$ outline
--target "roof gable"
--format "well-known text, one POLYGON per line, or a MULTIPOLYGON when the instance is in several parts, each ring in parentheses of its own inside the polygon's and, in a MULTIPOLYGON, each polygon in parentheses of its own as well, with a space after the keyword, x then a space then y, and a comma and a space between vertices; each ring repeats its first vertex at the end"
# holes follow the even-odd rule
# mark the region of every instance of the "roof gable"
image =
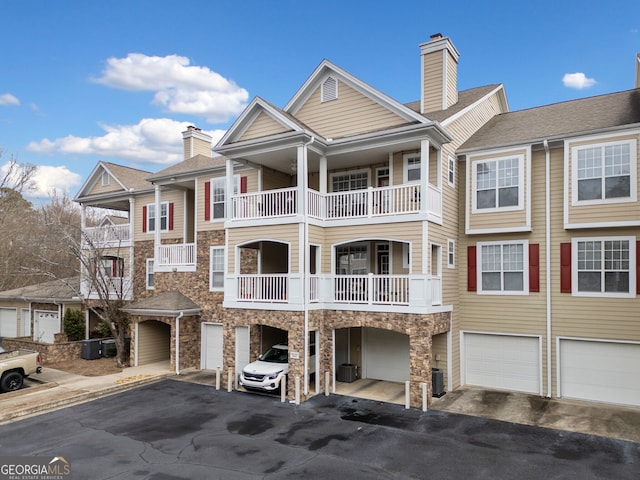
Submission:
POLYGON ((75 200, 77 201, 82 198, 97 195, 129 192, 135 190, 150 188, 151 184, 145 180, 152 173, 107 162, 100 161, 95 167, 79 190, 75 200), (103 182, 104 175, 108 178, 108 182, 103 182))

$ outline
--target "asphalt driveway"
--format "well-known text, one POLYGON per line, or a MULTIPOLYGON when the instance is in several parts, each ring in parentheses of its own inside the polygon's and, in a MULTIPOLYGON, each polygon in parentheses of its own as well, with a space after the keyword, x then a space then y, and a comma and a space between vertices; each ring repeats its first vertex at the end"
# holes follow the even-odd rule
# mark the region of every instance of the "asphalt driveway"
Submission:
POLYGON ((0 456, 63 456, 71 465, 72 479, 125 479, 138 478, 160 480, 187 479, 319 479, 486 478, 548 479, 561 478, 598 478, 637 479, 640 471, 640 444, 607 438, 514 424, 481 418, 435 411, 405 410, 402 406, 340 396, 318 396, 299 406, 280 403, 278 399, 238 392, 216 391, 213 387, 173 380, 166 380, 79 405, 0 426, 0 456))

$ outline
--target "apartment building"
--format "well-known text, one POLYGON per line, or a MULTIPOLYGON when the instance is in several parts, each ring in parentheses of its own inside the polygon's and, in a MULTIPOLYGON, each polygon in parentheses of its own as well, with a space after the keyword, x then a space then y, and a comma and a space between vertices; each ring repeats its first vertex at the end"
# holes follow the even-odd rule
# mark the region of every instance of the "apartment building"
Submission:
MULTIPOLYGON (((423 383, 431 396, 431 369, 443 370, 447 390, 464 384, 633 405, 640 403, 640 338, 636 246, 640 212, 637 202, 637 143, 640 132, 640 89, 511 113, 500 83, 459 91, 457 85, 459 53, 450 39, 438 34, 420 46, 420 65, 415 74, 419 101, 402 104, 329 61, 323 60, 283 108, 256 97, 214 147, 209 136, 193 126, 183 133, 184 161, 153 174, 100 161, 75 199, 82 205, 121 211, 127 222, 85 229, 100 249, 99 263, 125 295, 132 321, 132 359, 137 364, 170 358, 171 368, 222 369, 225 381, 275 342, 289 344, 289 379, 299 378, 302 399, 325 389, 327 371, 330 389, 335 389, 340 365, 354 365, 360 378, 410 383, 411 405, 421 406, 423 383), (615 367, 604 398, 593 393, 604 385, 596 376, 615 367)), ((89 300, 93 292, 87 283, 84 293, 89 300)))

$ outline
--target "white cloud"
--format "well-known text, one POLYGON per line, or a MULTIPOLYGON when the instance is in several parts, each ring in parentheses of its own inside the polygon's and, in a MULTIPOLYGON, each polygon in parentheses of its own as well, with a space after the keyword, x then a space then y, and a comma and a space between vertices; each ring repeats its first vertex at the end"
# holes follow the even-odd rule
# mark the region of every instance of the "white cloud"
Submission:
POLYGON ((17 98, 13 95, 9 93, 4 93, 6 94, 0 94, 0 105, 20 105, 20 102, 18 98, 17 98))
POLYGON ((588 88, 596 84, 596 80, 592 78, 588 78, 584 73, 580 72, 574 73, 568 73, 564 75, 562 80, 565 87, 579 89, 583 89, 588 88))
MULTIPOLYGON (((183 159, 183 146, 181 133, 191 124, 187 122, 179 122, 161 117, 160 119, 143 119, 136 125, 100 125, 106 133, 102 136, 90 137, 79 137, 71 135, 53 140, 43 139, 37 142, 32 142, 25 148, 29 151, 39 153, 54 153, 88 155, 97 155, 107 159, 116 158, 125 159, 137 164, 157 164, 164 165, 174 163, 183 159)), ((225 134, 224 130, 206 131, 202 131, 212 136, 214 145, 225 134)))
POLYGON ((153 102, 169 112, 197 115, 205 118, 212 123, 225 122, 239 114, 245 108, 248 98, 248 92, 231 81, 206 67, 192 66, 188 58, 176 55, 161 57, 132 53, 124 58, 109 58, 101 77, 93 79, 97 82, 115 88, 138 91, 155 91, 153 102))
POLYGON ((28 192, 28 197, 47 198, 54 194, 61 196, 68 194, 82 183, 82 176, 71 171, 66 166, 38 166, 33 179, 33 183, 34 189, 28 192))

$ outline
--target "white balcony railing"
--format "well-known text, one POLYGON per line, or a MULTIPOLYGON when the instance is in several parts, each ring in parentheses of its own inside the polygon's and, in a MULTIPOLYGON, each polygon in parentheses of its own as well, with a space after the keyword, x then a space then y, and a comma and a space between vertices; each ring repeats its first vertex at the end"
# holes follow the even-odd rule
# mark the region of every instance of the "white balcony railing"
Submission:
MULTIPOLYGON (((421 185, 402 185, 400 186, 380 187, 324 194, 313 190, 307 190, 307 206, 308 216, 322 220, 340 220, 356 218, 391 216, 419 213, 421 208, 421 185)), ((282 189, 236 195, 233 196, 232 220, 278 218, 297 215, 298 211, 297 188, 282 189)), ((439 219, 442 215, 442 191, 437 187, 429 184, 427 196, 427 211, 429 215, 439 219)))
POLYGON ((105 284, 101 289, 99 294, 97 286, 91 284, 88 278, 83 278, 81 282, 81 293, 86 299, 98 300, 103 299, 100 295, 108 294, 109 298, 113 300, 119 299, 128 300, 132 300, 133 296, 133 281, 131 277, 103 277, 105 284))
POLYGON ((191 266, 195 267, 196 263, 196 244, 192 243, 186 243, 182 244, 164 244, 157 246, 157 252, 155 259, 154 267, 156 270, 165 267, 180 267, 191 266))
POLYGON ((83 230, 85 237, 85 243, 92 247, 101 247, 107 245, 122 244, 130 242, 130 224, 124 224, 122 225, 113 225, 97 227, 87 227, 83 230))
MULTIPOLYGON (((308 289, 309 303, 322 304, 327 308, 348 308, 356 310, 399 308, 408 311, 442 305, 441 278, 428 275, 320 275, 308 275, 308 289)), ((302 276, 293 274, 256 274, 254 275, 229 275, 225 282, 225 301, 230 306, 248 302, 255 304, 286 304, 294 308, 301 305, 304 297, 302 276)))

